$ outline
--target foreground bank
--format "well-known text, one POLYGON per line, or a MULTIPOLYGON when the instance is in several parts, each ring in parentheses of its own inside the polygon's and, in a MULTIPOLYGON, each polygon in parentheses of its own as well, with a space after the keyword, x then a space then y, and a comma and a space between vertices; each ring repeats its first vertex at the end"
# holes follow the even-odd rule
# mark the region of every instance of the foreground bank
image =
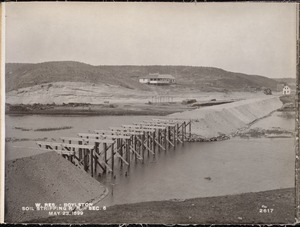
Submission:
POLYGON ((191 224, 241 224, 245 223, 250 224, 266 223, 271 224, 277 224, 281 223, 286 224, 295 222, 294 217, 295 217, 294 188, 290 188, 253 193, 248 193, 235 195, 201 198, 190 199, 182 201, 160 201, 121 205, 117 205, 109 207, 105 210, 95 211, 85 211, 83 216, 58 216, 45 219, 32 220, 28 223, 138 223, 191 224))
POLYGON ((5 205, 5 222, 14 223, 24 222, 36 218, 49 217, 48 211, 38 210, 36 204, 54 203, 56 204, 71 203, 76 203, 97 202, 107 195, 107 188, 99 182, 92 178, 86 173, 73 165, 71 163, 54 152, 49 152, 6 162, 5 170, 6 174, 5 185, 5 194, 6 198, 5 205))

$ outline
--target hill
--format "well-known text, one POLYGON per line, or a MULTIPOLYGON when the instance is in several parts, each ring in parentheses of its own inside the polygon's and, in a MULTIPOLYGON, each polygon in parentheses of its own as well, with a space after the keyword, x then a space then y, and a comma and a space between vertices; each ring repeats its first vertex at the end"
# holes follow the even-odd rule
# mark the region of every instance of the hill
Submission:
POLYGON ((279 82, 292 83, 296 83, 296 78, 274 78, 275 80, 279 82))
POLYGON ((285 84, 289 85, 289 86, 292 90, 296 90, 296 78, 276 78, 275 80, 281 84, 285 84))
POLYGON ((144 91, 153 90, 153 87, 139 83, 137 78, 156 72, 170 74, 174 76, 176 80, 177 85, 168 87, 168 89, 187 88, 196 88, 202 91, 247 91, 260 90, 265 87, 271 88, 272 90, 276 90, 278 81, 266 77, 255 75, 249 75, 241 73, 236 73, 217 68, 209 67, 175 66, 95 66, 78 62, 67 61, 65 62, 47 62, 34 64, 6 63, 6 92, 45 83, 60 82, 86 82, 98 84, 117 85, 126 88, 144 91))
POLYGON ((101 68, 83 63, 77 62, 43 62, 45 63, 31 64, 26 64, 10 63, 6 64, 6 91, 10 91, 25 87, 29 87, 45 83, 58 82, 88 82, 98 84, 107 84, 118 85, 129 88, 148 89, 137 81, 135 81, 129 78, 125 78, 119 73, 117 73, 105 67, 101 67, 101 68))
POLYGON ((285 83, 291 86, 292 85, 293 86, 294 85, 295 87, 296 83, 296 78, 275 78, 276 81, 282 84, 283 83, 285 83))

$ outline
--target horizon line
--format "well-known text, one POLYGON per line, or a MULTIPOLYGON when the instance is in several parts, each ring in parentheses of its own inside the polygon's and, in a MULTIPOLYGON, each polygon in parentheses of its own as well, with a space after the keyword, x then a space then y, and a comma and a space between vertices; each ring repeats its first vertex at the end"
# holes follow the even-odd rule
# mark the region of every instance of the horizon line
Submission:
POLYGON ((242 72, 237 72, 224 69, 219 67, 213 66, 203 66, 197 65, 199 66, 193 65, 159 65, 155 64, 151 65, 138 65, 130 64, 126 65, 118 64, 113 65, 111 64, 96 65, 80 61, 72 60, 62 60, 60 61, 52 61, 34 62, 5 62, 5 64, 38 64, 47 63, 70 62, 74 62, 88 65, 96 67, 99 66, 128 66, 145 67, 158 66, 185 67, 212 68, 218 69, 229 72, 234 73, 238 73, 247 75, 252 76, 258 76, 276 79, 285 79, 289 78, 294 79, 294 77, 272 77, 255 74, 251 74, 242 72))

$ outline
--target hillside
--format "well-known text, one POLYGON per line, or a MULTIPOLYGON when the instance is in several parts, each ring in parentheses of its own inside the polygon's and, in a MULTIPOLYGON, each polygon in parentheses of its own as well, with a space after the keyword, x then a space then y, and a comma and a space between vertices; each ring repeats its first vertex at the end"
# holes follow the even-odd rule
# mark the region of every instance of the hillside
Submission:
POLYGON ((275 80, 281 84, 287 84, 291 89, 295 91, 296 89, 296 78, 276 78, 275 80))
POLYGON ((45 83, 62 82, 83 82, 108 85, 117 85, 125 88, 143 91, 148 91, 158 89, 138 83, 138 78, 155 72, 164 73, 173 75, 176 79, 177 85, 163 88, 172 90, 188 88, 194 88, 203 91, 251 91, 260 90, 265 87, 271 88, 272 90, 276 90, 278 82, 272 79, 261 76, 230 72, 218 68, 206 67, 178 66, 95 66, 83 63, 67 61, 69 62, 48 62, 33 64, 6 63, 6 92, 45 83))
POLYGON ((58 82, 88 82, 98 84, 107 84, 118 85, 129 88, 147 89, 141 85, 138 81, 131 80, 130 78, 124 78, 119 74, 104 68, 99 69, 98 67, 78 62, 44 62, 46 63, 30 64, 21 64, 11 63, 6 64, 6 91, 14 90, 25 87, 28 87, 45 83, 58 82))
POLYGON ((281 83, 294 84, 296 83, 296 78, 274 78, 275 80, 281 83))

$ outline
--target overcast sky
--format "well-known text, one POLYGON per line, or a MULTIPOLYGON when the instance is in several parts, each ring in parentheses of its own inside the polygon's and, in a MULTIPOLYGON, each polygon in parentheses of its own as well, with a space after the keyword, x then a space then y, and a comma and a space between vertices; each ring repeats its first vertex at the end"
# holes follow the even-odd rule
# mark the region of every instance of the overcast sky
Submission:
POLYGON ((187 4, 179 3, 66 3, 59 2, 40 3, 6 3, 6 62, 33 63, 49 61, 78 61, 94 65, 172 65, 209 66, 221 68, 231 71, 273 77, 295 77, 296 33, 296 14, 295 3, 191 3, 187 4))

